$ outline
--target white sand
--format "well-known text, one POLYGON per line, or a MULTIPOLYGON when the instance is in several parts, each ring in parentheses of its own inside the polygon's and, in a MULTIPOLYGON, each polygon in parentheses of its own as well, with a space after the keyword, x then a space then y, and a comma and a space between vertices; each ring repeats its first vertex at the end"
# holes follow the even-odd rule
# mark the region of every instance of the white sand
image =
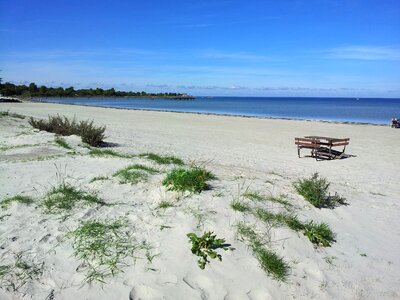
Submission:
MULTIPOLYGON (((47 215, 36 205, 13 204, 0 212, 0 265, 12 262, 14 253, 22 251, 36 262, 44 262, 44 273, 40 278, 29 282, 12 294, 0 288, 0 299, 44 299, 52 293, 55 299, 253 299, 400 299, 400 206, 399 201, 400 131, 384 126, 337 124, 319 122, 263 119, 111 109, 54 104, 24 103, 0 103, 0 110, 43 118, 56 113, 79 119, 94 119, 96 124, 107 126, 107 142, 119 144, 112 149, 118 152, 135 154, 146 152, 175 155, 189 162, 203 164, 219 178, 211 182, 212 190, 178 199, 176 193, 166 191, 162 184, 166 172, 153 176, 147 181, 135 185, 121 184, 115 179, 88 183, 95 176, 111 176, 115 171, 133 163, 141 163, 167 172, 174 166, 161 166, 141 158, 106 158, 90 157, 77 136, 65 137, 80 155, 67 155, 68 150, 54 145, 54 134, 32 130, 26 120, 5 117, 0 119, 0 146, 34 145, 0 151, 0 200, 18 194, 31 195, 39 203, 49 189, 58 183, 56 173, 60 173, 66 181, 87 190, 96 191, 106 202, 121 204, 108 207, 85 207, 74 210, 72 216, 64 219, 57 215, 47 215), (315 248, 305 236, 283 227, 271 229, 271 247, 289 263, 291 270, 286 283, 278 282, 264 272, 246 245, 235 238, 235 222, 244 220, 265 234, 268 229, 251 215, 233 211, 228 204, 238 195, 238 186, 267 194, 285 194, 296 207, 296 213, 300 219, 328 223, 338 237, 332 247, 315 248), (71 244, 64 234, 78 226, 81 220, 114 218, 126 217, 136 238, 150 243, 156 256, 151 263, 146 260, 143 252, 139 252, 135 265, 130 259, 122 274, 106 279, 106 284, 83 284, 84 273, 79 269, 80 263, 73 255, 71 244), (346 197, 349 205, 330 209, 316 209, 295 193, 292 183, 295 179, 310 175, 317 171, 332 182, 330 189, 346 197), (317 161, 311 158, 298 158, 293 138, 306 135, 316 135, 352 138, 346 152, 353 157, 332 161, 317 161), (210 229, 235 247, 236 251, 221 251, 223 262, 213 261, 203 270, 199 269, 186 235, 189 231, 200 233, 210 229), (163 200, 174 202, 176 206, 165 210, 156 207, 163 200), (173 227, 160 230, 161 224, 173 227), (54 154, 50 160, 42 158, 54 154), (199 223, 195 216, 202 216, 199 223)), ((276 209, 276 204, 265 203, 265 208, 276 209)))

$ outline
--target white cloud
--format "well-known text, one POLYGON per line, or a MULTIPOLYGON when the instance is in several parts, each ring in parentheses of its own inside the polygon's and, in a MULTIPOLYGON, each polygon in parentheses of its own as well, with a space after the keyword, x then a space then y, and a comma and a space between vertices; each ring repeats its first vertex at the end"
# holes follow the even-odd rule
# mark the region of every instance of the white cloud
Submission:
POLYGON ((349 46, 345 47, 339 47, 330 49, 326 51, 329 58, 336 59, 364 60, 400 60, 400 48, 396 47, 389 47, 367 46, 349 46))

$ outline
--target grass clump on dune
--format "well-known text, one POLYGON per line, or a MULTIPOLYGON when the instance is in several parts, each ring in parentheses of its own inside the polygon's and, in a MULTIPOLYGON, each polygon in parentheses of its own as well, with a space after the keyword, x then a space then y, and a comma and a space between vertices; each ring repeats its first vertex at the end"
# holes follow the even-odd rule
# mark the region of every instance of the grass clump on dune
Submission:
POLYGON ((264 209, 258 208, 254 213, 255 217, 262 221, 267 223, 271 223, 277 226, 286 226, 295 231, 302 231, 314 245, 318 246, 329 247, 335 240, 335 235, 326 223, 317 224, 312 221, 306 222, 301 222, 295 215, 284 213, 273 213, 264 209))
POLYGON ((64 138, 60 137, 61 136, 56 136, 55 141, 55 143, 59 145, 59 146, 64 148, 67 149, 72 149, 71 145, 70 147, 69 145, 64 138))
POLYGON ((107 180, 110 178, 106 176, 97 176, 93 178, 88 182, 90 183, 94 183, 92 182, 99 181, 107 180))
POLYGON ((89 153, 89 155, 93 156, 104 157, 111 157, 128 158, 132 158, 133 156, 131 155, 119 153, 114 151, 110 149, 103 149, 105 150, 97 149, 91 149, 89 153))
POLYGON ((214 174, 202 167, 195 166, 188 169, 182 168, 176 168, 169 172, 163 182, 163 185, 169 189, 168 190, 181 192, 188 191, 194 193, 198 193, 209 188, 207 181, 211 180, 216 178, 214 174))
POLYGON ((184 163, 181 159, 174 156, 165 156, 153 153, 142 153, 144 154, 139 154, 139 157, 143 157, 155 162, 159 164, 167 164, 184 165, 184 163))
POLYGON ((299 179, 293 183, 293 185, 298 194, 304 197, 306 201, 307 201, 317 208, 333 208, 341 204, 346 204, 346 199, 340 196, 336 192, 332 197, 328 192, 330 184, 326 178, 320 177, 318 173, 314 173, 310 178, 299 179))
POLYGON ((73 186, 66 183, 63 183, 58 186, 51 189, 47 194, 41 205, 47 213, 56 213, 67 212, 71 210, 79 204, 92 205, 106 205, 106 203, 93 193, 83 191, 73 186))
POLYGON ((10 206, 12 202, 15 202, 29 205, 33 203, 34 201, 33 197, 21 195, 15 195, 17 196, 10 197, 5 199, 0 202, 0 207, 2 208, 6 208, 10 206))
POLYGON ((25 119, 25 116, 20 114, 15 113, 11 113, 8 111, 0 111, 0 117, 10 117, 22 119, 25 119))
POLYGON ((72 241, 73 252, 75 257, 83 262, 83 269, 86 273, 85 278, 86 282, 98 281, 104 283, 107 276, 114 276, 119 273, 123 272, 122 267, 127 266, 126 259, 134 256, 135 251, 139 248, 138 244, 132 236, 127 231, 128 224, 119 218, 118 220, 112 220, 100 221, 94 220, 82 222, 78 228, 66 234, 72 241))
POLYGON ((18 292, 22 287, 28 283, 38 279, 42 276, 44 267, 44 263, 37 263, 25 256, 20 252, 14 255, 15 260, 12 264, 0 265, 0 287, 10 292, 18 292))
POLYGON ((243 212, 247 212, 251 211, 251 208, 247 204, 242 201, 235 199, 230 204, 231 208, 236 211, 243 212))
POLYGON ((151 174, 155 174, 159 172, 157 169, 143 165, 139 164, 134 164, 136 165, 131 165, 114 173, 113 175, 114 177, 118 177, 120 179, 120 183, 128 183, 135 184, 141 181, 144 181, 148 179, 148 175, 151 174))
POLYGON ((283 258, 265 246, 262 240, 252 227, 244 222, 239 222, 237 225, 237 234, 238 238, 249 246, 252 251, 254 256, 258 261, 262 269, 270 275, 275 279, 279 281, 286 281, 287 277, 289 274, 290 269, 289 265, 285 262, 283 258))
POLYGON ((78 122, 74 119, 71 120, 64 116, 54 115, 56 116, 49 116, 47 120, 38 120, 31 117, 29 120, 31 126, 40 130, 54 133, 65 136, 74 135, 81 136, 82 141, 92 146, 97 146, 102 142, 105 137, 104 133, 106 128, 105 126, 95 126, 92 121, 82 121, 78 122))

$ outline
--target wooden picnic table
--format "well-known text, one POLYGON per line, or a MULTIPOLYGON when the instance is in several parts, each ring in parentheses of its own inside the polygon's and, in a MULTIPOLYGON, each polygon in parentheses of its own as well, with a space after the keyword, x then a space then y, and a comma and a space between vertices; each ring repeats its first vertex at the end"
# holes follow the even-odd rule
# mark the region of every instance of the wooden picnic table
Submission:
POLYGON ((295 142, 298 146, 298 154, 300 158, 300 149, 307 148, 311 149, 311 156, 316 158, 324 158, 328 159, 341 158, 344 154, 346 146, 349 144, 349 138, 337 138, 322 136, 306 136, 303 138, 296 138, 295 142), (338 151, 331 148, 336 147, 343 147, 343 151, 338 151))

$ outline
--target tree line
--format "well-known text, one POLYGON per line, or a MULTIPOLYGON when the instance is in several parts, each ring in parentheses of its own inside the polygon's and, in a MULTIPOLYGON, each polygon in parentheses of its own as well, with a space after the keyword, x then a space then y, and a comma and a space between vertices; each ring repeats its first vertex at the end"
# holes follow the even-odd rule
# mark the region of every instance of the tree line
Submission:
POLYGON ((185 94, 175 93, 147 93, 143 91, 139 92, 127 91, 117 91, 113 88, 107 89, 98 88, 80 89, 75 90, 72 86, 67 88, 59 87, 49 87, 42 85, 38 87, 35 83, 31 83, 28 85, 17 85, 8 82, 4 83, 0 82, 0 95, 7 96, 37 97, 154 97, 175 98, 173 97, 182 98, 190 98, 192 97, 185 94))

